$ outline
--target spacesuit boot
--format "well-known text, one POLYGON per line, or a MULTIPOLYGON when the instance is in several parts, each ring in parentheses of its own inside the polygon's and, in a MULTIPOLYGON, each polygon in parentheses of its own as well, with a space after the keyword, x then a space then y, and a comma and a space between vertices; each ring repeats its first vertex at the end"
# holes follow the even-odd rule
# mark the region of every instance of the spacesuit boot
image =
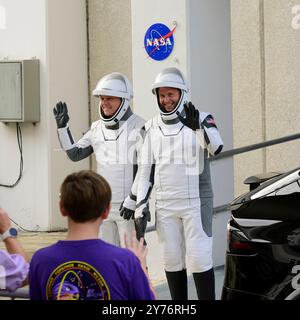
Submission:
POLYGON ((187 280, 187 276, 186 269, 182 269, 184 270, 173 272, 171 272, 165 271, 172 300, 186 300, 188 299, 187 280))
POLYGON ((198 300, 215 300, 215 280, 213 267, 207 271, 199 273, 193 273, 193 276, 197 292, 198 298, 198 300))

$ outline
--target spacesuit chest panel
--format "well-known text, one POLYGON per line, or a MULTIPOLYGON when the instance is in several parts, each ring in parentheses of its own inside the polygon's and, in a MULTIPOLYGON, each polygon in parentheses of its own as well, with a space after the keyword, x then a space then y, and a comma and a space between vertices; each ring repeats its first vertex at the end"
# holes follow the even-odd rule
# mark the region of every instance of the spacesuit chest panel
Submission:
POLYGON ((133 167, 136 161, 135 148, 135 142, 136 136, 134 127, 128 120, 129 124, 125 123, 117 130, 107 129, 102 123, 95 128, 92 133, 92 144, 97 162, 97 172, 103 176, 110 183, 112 191, 112 202, 114 203, 123 201, 130 191, 133 180, 133 167))
POLYGON ((197 142, 195 133, 181 123, 169 125, 162 123, 158 123, 157 127, 152 130, 152 137, 151 145, 153 149, 153 155, 155 162, 155 185, 157 193, 157 199, 173 199, 194 198, 199 197, 199 176, 203 169, 203 163, 204 155, 203 150, 197 142))

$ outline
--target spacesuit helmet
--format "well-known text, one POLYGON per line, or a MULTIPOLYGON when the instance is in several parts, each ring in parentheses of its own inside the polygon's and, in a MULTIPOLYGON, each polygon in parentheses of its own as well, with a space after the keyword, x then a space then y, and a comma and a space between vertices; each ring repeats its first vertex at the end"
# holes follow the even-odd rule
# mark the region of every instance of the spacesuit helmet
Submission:
POLYGON ((133 93, 131 84, 127 77, 123 74, 116 72, 112 73, 108 74, 101 78, 97 84, 95 89, 92 92, 94 96, 99 97, 102 95, 105 96, 110 96, 117 97, 121 98, 121 103, 119 107, 115 113, 110 117, 105 116, 100 106, 99 111, 100 118, 106 125, 111 126, 119 122, 122 118, 130 106, 130 101, 133 97, 133 93))
POLYGON ((156 76, 152 89, 153 94, 155 94, 157 98, 157 102, 160 110, 161 117, 165 120, 172 120, 178 117, 177 115, 182 113, 184 109, 184 103, 186 102, 187 98, 188 89, 186 80, 182 72, 178 69, 174 67, 170 67, 163 70, 156 76), (173 110, 169 112, 164 109, 161 105, 159 99, 158 89, 162 87, 167 87, 179 89, 181 91, 181 95, 179 100, 177 104, 173 110))

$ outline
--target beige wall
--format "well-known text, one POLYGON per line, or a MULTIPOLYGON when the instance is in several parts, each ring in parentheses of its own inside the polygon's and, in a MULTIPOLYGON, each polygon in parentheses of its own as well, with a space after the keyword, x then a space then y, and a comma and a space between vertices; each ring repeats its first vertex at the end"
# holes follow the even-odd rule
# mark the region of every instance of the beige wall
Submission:
MULTIPOLYGON (((99 119, 98 110, 98 99, 93 97, 91 93, 100 78, 106 74, 117 71, 126 74, 132 81, 132 54, 131 31, 131 9, 130 0, 87 0, 88 7, 89 53, 89 82, 91 117, 91 121, 95 121, 99 119)), ((96 169, 95 159, 93 155, 92 168, 96 169)))
MULTIPOLYGON (((293 134, 299 132, 300 72, 300 31, 292 28, 292 21, 295 16, 292 12, 293 6, 300 4, 299 0, 294 1, 278 0, 231 0, 231 11, 233 96, 234 148, 293 134)), ((235 157, 234 167, 235 171, 235 196, 248 189, 241 182, 249 175, 266 171, 283 171, 299 166, 300 145, 298 141, 286 143, 241 155, 235 157)))
MULTIPOLYGON (((283 0, 265 0, 264 8, 265 16, 265 50, 266 62, 265 66, 266 80, 266 139, 272 139, 300 132, 300 30, 293 30, 291 23, 293 19, 292 9, 296 4, 300 5, 300 0, 289 1, 283 0)), ((266 161, 268 170, 286 170, 291 169, 300 165, 300 140, 295 141, 268 148, 266 161)))

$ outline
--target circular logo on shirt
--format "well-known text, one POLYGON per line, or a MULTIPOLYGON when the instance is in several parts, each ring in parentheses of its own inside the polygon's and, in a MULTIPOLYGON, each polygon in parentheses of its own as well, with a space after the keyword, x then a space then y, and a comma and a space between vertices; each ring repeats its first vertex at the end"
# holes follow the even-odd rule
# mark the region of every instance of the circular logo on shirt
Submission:
POLYGON ((176 29, 176 25, 171 31, 166 25, 159 23, 150 26, 146 32, 144 39, 144 46, 149 58, 159 61, 166 59, 171 53, 173 49, 174 45, 174 39, 173 35, 176 29))
POLYGON ((58 266, 51 274, 47 283, 46 292, 46 299, 49 300, 110 300, 110 293, 107 285, 100 273, 90 265, 85 262, 79 261, 70 261, 58 266))

